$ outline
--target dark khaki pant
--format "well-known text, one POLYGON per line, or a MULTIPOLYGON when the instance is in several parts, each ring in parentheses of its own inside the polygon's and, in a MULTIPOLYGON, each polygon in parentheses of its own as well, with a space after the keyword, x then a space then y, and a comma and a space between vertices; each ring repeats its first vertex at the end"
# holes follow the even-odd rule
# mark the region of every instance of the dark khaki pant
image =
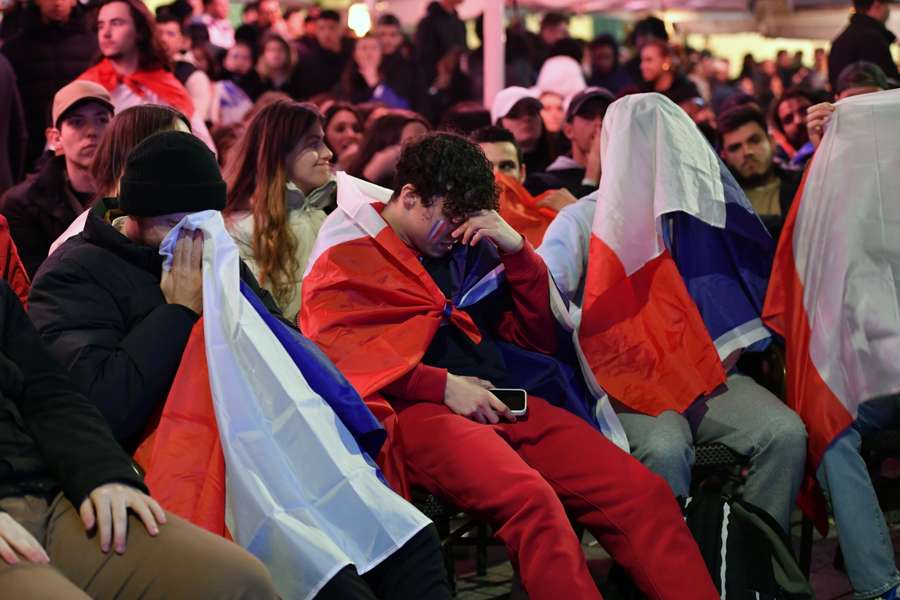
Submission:
POLYGON ((140 598, 191 599, 268 599, 277 597, 270 575, 261 563, 239 546, 194 526, 171 514, 167 514, 167 523, 161 526, 159 536, 151 537, 137 517, 130 515, 126 551, 123 555, 102 553, 97 535, 86 533, 77 510, 61 494, 49 503, 44 498, 30 496, 0 499, 0 508, 22 525, 42 544, 50 558, 50 565, 36 565, 24 562, 12 567, 0 558, 0 594, 3 598, 54 599, 115 598, 131 600, 140 598))

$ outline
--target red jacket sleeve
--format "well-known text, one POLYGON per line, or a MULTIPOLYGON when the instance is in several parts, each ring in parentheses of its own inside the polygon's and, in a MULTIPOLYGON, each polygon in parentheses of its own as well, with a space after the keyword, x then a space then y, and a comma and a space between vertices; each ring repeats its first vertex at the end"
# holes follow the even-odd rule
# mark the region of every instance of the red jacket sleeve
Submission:
POLYGON ((547 354, 553 354, 558 348, 556 336, 556 321, 550 306, 550 280, 549 271, 541 258, 526 240, 522 249, 514 253, 501 255, 513 303, 511 309, 504 313, 498 327, 497 334, 502 338, 524 348, 547 354))
POLYGON ((30 280, 19 257, 16 246, 10 235, 6 218, 0 215, 0 276, 7 281, 22 303, 26 308, 30 284, 30 280))
POLYGON ((381 390, 387 396, 401 400, 412 402, 429 402, 439 404, 443 403, 447 379, 447 370, 419 363, 416 367, 381 390))

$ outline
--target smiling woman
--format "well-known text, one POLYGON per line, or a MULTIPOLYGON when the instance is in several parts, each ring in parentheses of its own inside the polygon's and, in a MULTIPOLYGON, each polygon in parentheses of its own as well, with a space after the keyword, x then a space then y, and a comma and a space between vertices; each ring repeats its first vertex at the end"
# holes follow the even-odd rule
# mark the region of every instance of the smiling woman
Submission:
POLYGON ((300 309, 300 283, 313 244, 326 215, 335 207, 335 191, 331 161, 333 154, 326 144, 321 115, 313 105, 287 101, 278 101, 263 109, 252 119, 244 136, 233 154, 237 158, 228 167, 225 175, 229 190, 225 213, 227 229, 237 243, 242 257, 262 285, 272 293, 288 319, 293 320, 300 309))

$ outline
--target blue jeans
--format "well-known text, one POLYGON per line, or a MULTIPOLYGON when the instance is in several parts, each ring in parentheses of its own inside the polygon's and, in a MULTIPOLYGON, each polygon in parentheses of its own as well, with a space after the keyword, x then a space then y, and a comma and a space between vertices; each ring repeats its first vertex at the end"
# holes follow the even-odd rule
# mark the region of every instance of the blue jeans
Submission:
POLYGON ((817 479, 831 506, 847 571, 854 593, 854 598, 865 599, 877 597, 900 584, 900 574, 897 569, 890 535, 863 458, 860 454, 862 436, 884 429, 900 426, 900 394, 866 402, 859 407, 857 420, 834 441, 826 452, 817 473, 817 479))

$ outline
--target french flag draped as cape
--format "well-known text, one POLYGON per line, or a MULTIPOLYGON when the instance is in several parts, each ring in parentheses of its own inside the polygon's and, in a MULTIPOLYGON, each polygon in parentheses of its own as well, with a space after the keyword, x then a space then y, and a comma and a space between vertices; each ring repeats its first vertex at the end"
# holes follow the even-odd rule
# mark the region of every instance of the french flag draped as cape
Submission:
POLYGON ((151 490, 165 508, 219 534, 227 533, 267 565, 283 598, 312 598, 338 570, 352 563, 361 574, 377 566, 429 523, 428 519, 388 487, 373 461, 386 435, 352 388, 317 348, 290 326, 271 315, 253 291, 240 281, 238 251, 217 210, 188 215, 163 241, 160 252, 170 257, 180 229, 200 229, 204 235, 203 278, 204 317, 190 338, 156 432, 139 452, 151 490))
MULTIPOLYGON (((379 391, 418 366, 440 326, 455 326, 475 341, 480 340, 480 331, 464 309, 498 290, 505 280, 504 267, 494 250, 491 258, 487 241, 470 251, 479 253, 478 268, 465 272, 459 291, 449 300, 430 277, 414 251, 404 244, 383 219, 378 208, 390 201, 391 191, 339 172, 337 176, 337 209, 329 215, 319 233, 304 280, 300 317, 301 329, 330 356, 392 435, 396 425, 396 415, 379 391)), ((571 365, 562 365, 553 358, 500 343, 509 372, 525 389, 536 374, 554 372, 555 384, 532 392, 585 418, 618 445, 627 448, 624 432, 605 395, 582 373, 573 348, 571 365)), ((570 339, 574 330, 563 301, 548 276, 548 291, 553 323, 546 335, 559 334, 560 339, 570 339)), ((388 449, 378 460, 391 482, 406 489, 399 436, 389 435, 388 449)), ((457 247, 453 258, 469 249, 457 247)))
POLYGON ((615 399, 634 410, 654 416, 666 410, 683 411, 699 397, 710 393, 725 381, 727 368, 736 360, 740 350, 766 344, 770 335, 760 320, 773 242, 736 182, 687 115, 667 98, 658 94, 630 95, 613 103, 605 116, 601 136, 602 175, 592 229, 579 336, 582 350, 599 383, 615 399))
POLYGON ((109 59, 103 59, 99 63, 83 72, 78 78, 98 83, 111 92, 119 85, 123 84, 130 88, 135 94, 142 95, 144 87, 158 96, 163 102, 176 109, 190 119, 194 113, 194 107, 193 102, 189 94, 172 73, 161 68, 149 70, 140 70, 130 75, 118 74, 109 59))
POLYGON ((855 419, 860 405, 869 400, 900 392, 900 224, 900 89, 847 98, 837 103, 828 128, 795 199, 779 242, 763 315, 771 328, 785 337, 787 353, 788 403, 802 418, 808 431, 807 478, 800 499, 801 506, 825 529, 825 503, 815 487, 815 473, 828 446, 855 419))

